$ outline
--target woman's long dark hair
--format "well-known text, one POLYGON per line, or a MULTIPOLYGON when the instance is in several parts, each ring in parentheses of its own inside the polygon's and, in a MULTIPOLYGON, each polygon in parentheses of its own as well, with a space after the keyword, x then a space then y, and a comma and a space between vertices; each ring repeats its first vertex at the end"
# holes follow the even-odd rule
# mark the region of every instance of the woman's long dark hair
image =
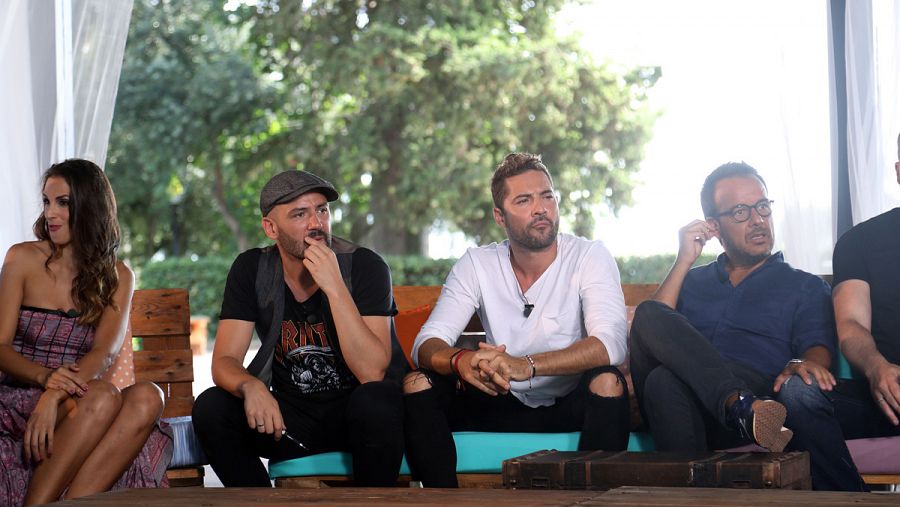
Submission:
MULTIPOLYGON (((70 247, 73 251, 77 272, 72 283, 71 296, 79 315, 78 323, 96 325, 107 305, 116 308, 112 298, 119 284, 116 266, 116 253, 119 245, 120 235, 116 212, 116 204, 110 184, 102 170, 95 163, 81 159, 69 159, 51 166, 42 177, 42 190, 50 177, 62 177, 69 186, 69 225, 71 233, 70 247)), ((51 261, 61 255, 61 251, 50 239, 47 223, 42 212, 32 227, 38 239, 47 240, 52 251, 45 264, 48 270, 51 261)))

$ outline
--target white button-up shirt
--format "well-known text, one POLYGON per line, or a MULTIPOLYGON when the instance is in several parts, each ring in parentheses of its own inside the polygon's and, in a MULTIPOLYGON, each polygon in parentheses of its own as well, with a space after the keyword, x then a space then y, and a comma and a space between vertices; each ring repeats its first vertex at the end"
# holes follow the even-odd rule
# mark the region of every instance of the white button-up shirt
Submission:
MULTIPOLYGON (((625 360, 627 350, 626 313, 618 269, 613 257, 601 241, 592 241, 566 234, 558 234, 557 257, 535 283, 523 294, 512 269, 508 241, 470 249, 457 261, 448 277, 435 307, 413 343, 412 357, 418 362, 418 348, 429 338, 438 338, 453 346, 473 314, 477 312, 485 330, 487 343, 506 346, 506 352, 515 357, 563 349, 582 339, 598 339, 605 345, 611 364, 617 365, 625 360), (534 306, 530 316, 523 315, 526 301, 534 306)), ((566 395, 576 387, 580 375, 540 376, 529 381, 511 381, 511 393, 526 405, 532 407, 553 405, 556 398, 566 395)))

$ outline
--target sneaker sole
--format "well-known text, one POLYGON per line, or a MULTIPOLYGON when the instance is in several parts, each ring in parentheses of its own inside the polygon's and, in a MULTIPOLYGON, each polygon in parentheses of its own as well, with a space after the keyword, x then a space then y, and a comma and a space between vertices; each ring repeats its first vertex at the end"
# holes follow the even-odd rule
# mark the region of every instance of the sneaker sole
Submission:
POLYGON ((786 416, 786 408, 780 403, 770 400, 758 400, 753 403, 752 409, 754 414, 753 425, 753 436, 757 444, 773 452, 781 452, 792 438, 793 432, 783 426, 786 416))

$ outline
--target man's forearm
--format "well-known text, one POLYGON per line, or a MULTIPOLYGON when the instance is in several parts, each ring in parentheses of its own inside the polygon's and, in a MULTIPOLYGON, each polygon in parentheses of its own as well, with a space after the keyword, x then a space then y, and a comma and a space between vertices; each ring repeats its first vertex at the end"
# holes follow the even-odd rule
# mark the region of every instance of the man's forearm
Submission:
POLYGON ((436 337, 425 340, 418 348, 418 363, 420 367, 431 370, 443 375, 449 375, 454 373, 450 364, 450 359, 455 352, 460 349, 452 347, 442 340, 436 337))
POLYGON ((801 359, 805 361, 813 362, 825 368, 830 368, 832 357, 831 359, 831 354, 827 348, 823 346, 813 346, 806 350, 803 354, 801 359))
POLYGON ((540 376, 575 375, 599 366, 609 365, 610 361, 606 347, 599 339, 589 336, 563 349, 556 351, 551 351, 530 355, 535 364, 536 374, 540 376))
POLYGON ((260 380, 249 373, 237 359, 227 356, 225 357, 214 358, 212 365, 212 375, 215 385, 227 391, 238 398, 244 399, 242 387, 245 383, 254 381, 261 382, 260 380))
POLYGON ((351 296, 345 287, 341 286, 341 289, 334 294, 328 294, 330 306, 343 357, 348 367, 361 383, 372 381, 382 380, 390 362, 391 355, 389 321, 385 330, 388 339, 383 341, 373 332, 363 319, 351 296))
POLYGON ((877 368, 887 361, 882 354, 878 351, 871 333, 862 326, 855 323, 844 323, 839 327, 840 345, 841 351, 848 361, 853 367, 869 376, 870 372, 877 368))
POLYGON ((676 261, 668 273, 666 277, 652 297, 652 299, 661 302, 674 309, 676 307, 679 295, 684 281, 692 265, 680 259, 676 259, 676 261))

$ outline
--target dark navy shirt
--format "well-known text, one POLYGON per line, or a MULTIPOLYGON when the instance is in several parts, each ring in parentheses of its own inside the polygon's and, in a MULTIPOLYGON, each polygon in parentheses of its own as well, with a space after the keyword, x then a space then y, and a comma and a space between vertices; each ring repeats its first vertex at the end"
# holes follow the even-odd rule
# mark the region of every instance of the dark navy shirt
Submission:
POLYGON ((736 287, 732 285, 725 269, 727 258, 724 253, 713 263, 690 270, 684 282, 678 301, 677 310, 685 316, 697 330, 709 340, 724 358, 744 364, 773 377, 778 375, 791 358, 800 358, 811 346, 822 345, 834 355, 836 339, 830 287, 819 277, 793 268, 784 261, 782 253, 778 252, 750 274, 736 287))

